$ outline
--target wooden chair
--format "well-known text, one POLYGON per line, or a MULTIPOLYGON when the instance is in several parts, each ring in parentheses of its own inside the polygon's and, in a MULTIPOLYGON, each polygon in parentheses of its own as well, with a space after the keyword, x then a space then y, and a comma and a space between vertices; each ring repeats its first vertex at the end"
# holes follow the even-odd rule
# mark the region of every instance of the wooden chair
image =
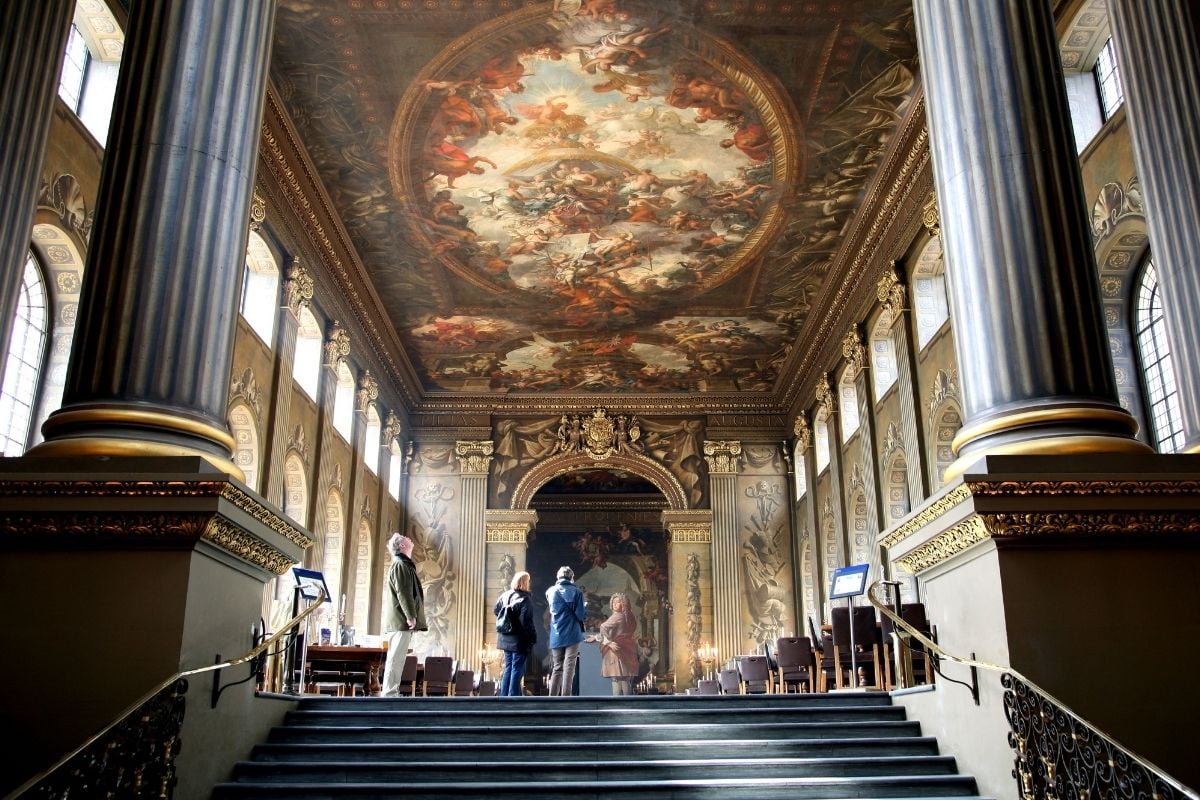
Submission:
POLYGON ((413 696, 416 692, 416 681, 418 669, 418 661, 416 656, 411 654, 406 656, 402 669, 400 679, 399 694, 403 696, 413 696))
POLYGON ((496 696, 497 690, 495 681, 489 680, 481 680, 477 689, 477 696, 483 697, 488 696, 496 696))
POLYGON ((738 657, 738 669, 744 694, 765 694, 771 691, 772 678, 766 657, 762 655, 747 655, 738 657))
POLYGON ((718 683, 722 694, 742 694, 742 685, 738 669, 736 668, 727 668, 721 670, 718 674, 718 683))
POLYGON ((720 694, 720 687, 718 681, 713 679, 703 679, 698 681, 697 685, 694 690, 689 689, 689 692, 699 695, 716 695, 720 694))
POLYGON ((778 667, 777 678, 778 691, 785 693, 794 685, 799 692, 801 686, 807 686, 806 691, 815 692, 817 669, 812 643, 810 637, 782 637, 777 640, 775 649, 778 667))
POLYGON ((848 608, 834 607, 831 611, 836 688, 860 686, 878 686, 880 673, 879 634, 873 607, 854 607, 852 617, 848 608), (858 676, 848 675, 853 666, 858 668, 858 676), (851 639, 855 651, 851 653, 851 639), (853 636, 850 632, 853 624, 853 636))
POLYGON ((461 669, 455 672, 453 681, 452 692, 454 696, 472 696, 474 688, 474 671, 461 669))
POLYGON ((425 659, 424 670, 424 679, 422 683, 422 695, 427 696, 449 696, 453 673, 453 661, 450 657, 440 656, 430 656, 425 659))

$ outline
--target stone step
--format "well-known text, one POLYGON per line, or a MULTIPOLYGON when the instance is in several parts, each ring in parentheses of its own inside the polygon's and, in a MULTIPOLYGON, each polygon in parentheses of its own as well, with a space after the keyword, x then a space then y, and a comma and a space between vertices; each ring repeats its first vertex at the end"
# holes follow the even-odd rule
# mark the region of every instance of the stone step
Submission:
POLYGON ((455 782, 502 782, 517 773, 530 782, 660 781, 678 779, 719 779, 729 781, 742 778, 857 777, 955 775, 955 759, 943 756, 863 758, 684 758, 672 760, 597 760, 593 754, 580 752, 578 760, 543 760, 543 755, 534 744, 526 753, 538 760, 481 764, 468 761, 448 762, 407 761, 403 762, 240 762, 235 771, 235 780, 266 783, 292 782, 311 783, 351 782, 407 785, 444 782, 450 774, 455 782))
POLYGON ((533 726, 566 726, 574 724, 600 725, 629 724, 726 724, 768 722, 838 722, 902 720, 906 714, 900 706, 793 707, 789 706, 752 708, 727 707, 670 709, 663 707, 655 708, 621 707, 600 713, 551 708, 539 709, 506 709, 502 712, 476 707, 466 708, 456 707, 426 710, 400 709, 379 709, 357 706, 344 709, 297 710, 287 713, 287 724, 301 725, 358 726, 464 727, 492 724, 501 716, 507 724, 533 726))
POLYGON ((214 788, 213 800, 284 798, 294 800, 380 800, 397 798, 438 798, 442 800, 483 800, 487 798, 524 798, 528 800, 602 800, 607 797, 628 800, 807 800, 830 800, 882 798, 976 797, 975 780, 959 776, 905 776, 872 778, 788 778, 690 779, 655 781, 567 781, 542 783, 520 780, 501 782, 451 782, 422 784, 418 787, 400 787, 390 783, 354 783, 346 782, 273 784, 247 781, 220 784, 214 788))
POLYGON ((388 744, 368 743, 265 743, 256 746, 253 753, 254 760, 272 762, 366 761, 377 762, 413 761, 436 762, 509 763, 528 759, 533 747, 540 759, 558 761, 576 757, 591 757, 601 760, 764 757, 769 758, 869 757, 936 756, 939 747, 934 737, 915 737, 903 738, 869 738, 794 740, 756 739, 658 742, 646 741, 589 743, 585 751, 576 743, 485 742, 432 741, 388 744))
POLYGON ((396 743, 428 740, 432 729, 445 741, 470 742, 518 741, 534 737, 538 742, 665 741, 700 741, 718 739, 817 739, 867 737, 909 737, 921 735, 918 722, 903 720, 848 722, 808 722, 709 724, 603 724, 581 719, 578 724, 535 727, 507 724, 503 715, 498 715, 495 723, 466 726, 441 725, 435 728, 419 727, 328 725, 283 725, 272 729, 269 742, 357 742, 396 743))
MULTIPOLYGON (((516 697, 356 697, 304 696, 298 699, 300 710, 314 710, 396 706, 416 710, 436 710, 477 706, 491 710, 532 709, 548 708, 581 711, 663 707, 672 709, 737 707, 746 708, 873 706, 893 706, 889 694, 872 691, 844 691, 824 694, 807 693, 697 696, 685 695, 642 695, 607 697, 558 697, 538 696, 516 697)), ((286 699, 297 700, 292 695, 286 699)))

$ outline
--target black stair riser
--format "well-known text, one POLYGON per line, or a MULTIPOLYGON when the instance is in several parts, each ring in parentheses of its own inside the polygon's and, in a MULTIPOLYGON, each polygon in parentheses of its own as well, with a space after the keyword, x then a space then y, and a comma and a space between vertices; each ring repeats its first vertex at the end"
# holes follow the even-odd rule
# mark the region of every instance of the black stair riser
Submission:
POLYGON ((435 698, 413 697, 386 698, 382 697, 346 697, 342 698, 307 696, 300 697, 280 696, 297 702, 301 710, 340 710, 351 708, 430 710, 457 708, 581 711, 662 708, 675 710, 729 708, 779 708, 863 706, 886 707, 893 705, 889 696, 882 693, 849 693, 845 694, 796 694, 699 696, 659 695, 616 697, 441 697, 435 698))
MULTIPOLYGON (((577 744, 536 742, 538 757, 548 760, 562 760, 579 756, 608 760, 652 759, 760 757, 790 758, 920 756, 938 754, 936 739, 923 737, 875 739, 864 737, 859 739, 830 739, 811 741, 748 740, 744 741, 592 743, 583 751, 577 744)), ((530 760, 530 743, 451 743, 428 742, 412 744, 303 744, 261 744, 255 747, 253 757, 259 761, 448 761, 455 762, 467 760, 477 763, 510 763, 530 760)))
MULTIPOLYGON (((449 710, 445 711, 401 711, 333 710, 311 711, 290 711, 286 717, 287 724, 307 725, 396 726, 429 727, 455 726, 459 727, 492 724, 500 717, 508 724, 536 727, 579 724, 579 712, 524 711, 505 712, 501 716, 494 712, 449 710)), ((706 711, 619 710, 604 714, 604 721, 609 724, 736 724, 794 722, 826 722, 833 723, 863 721, 904 720, 905 708, 894 706, 875 708, 813 709, 712 710, 706 711)))

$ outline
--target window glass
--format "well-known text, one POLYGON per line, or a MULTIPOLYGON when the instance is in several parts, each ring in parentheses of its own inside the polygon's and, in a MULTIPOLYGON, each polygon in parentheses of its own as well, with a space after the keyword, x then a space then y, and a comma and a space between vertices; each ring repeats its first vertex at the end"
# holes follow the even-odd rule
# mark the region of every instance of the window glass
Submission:
POLYGON ((40 267, 32 254, 28 254, 26 262, 8 349, 3 386, 0 390, 0 432, 3 436, 3 456, 18 456, 23 454, 29 442, 31 422, 46 345, 48 329, 47 294, 40 267))
POLYGON ((276 315, 279 304, 278 290, 279 282, 279 271, 269 247, 259 234, 252 232, 249 237, 243 281, 240 313, 268 347, 273 347, 276 315))
POLYGON ((308 307, 302 307, 299 317, 297 337, 293 362, 293 376, 295 381, 312 400, 316 401, 318 397, 322 339, 322 329, 315 316, 308 307))
POLYGON ((84 39, 76 26, 72 23, 63 60, 58 89, 59 96, 74 113, 79 114, 85 74, 90 56, 84 39))
POLYGON ((1123 88, 1118 70, 1113 42, 1111 38, 1103 46, 1098 56, 1094 71, 1099 91, 1104 120, 1110 119, 1124 102, 1123 88))
POLYGON ((1179 452, 1184 443, 1184 433, 1174 370, 1167 338, 1156 269, 1152 261, 1147 258, 1138 287, 1135 326, 1139 355, 1146 389, 1148 410, 1155 442, 1160 452, 1169 453, 1179 452))
POLYGON ((389 446, 390 454, 390 462, 388 480, 388 491, 390 496, 396 500, 400 500, 400 491, 403 466, 403 460, 399 445, 394 442, 389 446))
POLYGON ((795 480, 795 495, 797 499, 803 498, 807 491, 807 478, 805 469, 804 452, 799 441, 794 445, 793 456, 793 464, 795 480))
POLYGON ((830 459, 828 426, 825 418, 818 418, 814 424, 814 442, 816 466, 818 473, 822 472, 829 464, 830 459))
POLYGON ((365 466, 374 474, 378 474, 380 450, 381 422, 380 417, 374 405, 368 405, 367 414, 367 423, 363 455, 365 466))
POLYGON ((843 445, 857 432, 860 424, 857 387, 848 369, 843 374, 840 384, 840 407, 842 411, 842 426, 841 431, 843 445))
POLYGON ((347 441, 351 441, 353 430, 354 394, 355 386, 354 375, 345 361, 341 361, 338 366, 337 373, 338 378, 334 409, 334 427, 347 441))

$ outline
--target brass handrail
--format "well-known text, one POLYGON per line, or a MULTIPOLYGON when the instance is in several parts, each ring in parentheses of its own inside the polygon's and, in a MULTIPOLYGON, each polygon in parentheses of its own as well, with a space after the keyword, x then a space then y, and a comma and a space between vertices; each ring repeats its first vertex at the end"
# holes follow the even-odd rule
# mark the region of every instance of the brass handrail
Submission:
POLYGON ((49 767, 31 778, 2 799, 14 800, 35 787, 95 743, 104 737, 150 700, 181 679, 249 662, 265 651, 319 608, 326 598, 325 590, 318 588, 318 597, 305 610, 290 620, 278 631, 261 642, 245 655, 224 662, 179 672, 164 680, 135 701, 103 728, 49 767))
POLYGON ((1138 755, 1106 734, 1074 711, 1067 705, 1016 669, 951 654, 903 620, 884 603, 880 602, 874 595, 875 590, 883 585, 883 581, 875 581, 868 589, 866 596, 871 605, 889 618, 896 630, 902 630, 940 658, 944 658, 968 667, 977 668, 1012 676, 1026 684, 1067 715, 1093 732, 1111 746, 1125 753, 1145 769, 1170 785, 1185 797, 1200 800, 1200 796, 1148 760, 1138 755))

